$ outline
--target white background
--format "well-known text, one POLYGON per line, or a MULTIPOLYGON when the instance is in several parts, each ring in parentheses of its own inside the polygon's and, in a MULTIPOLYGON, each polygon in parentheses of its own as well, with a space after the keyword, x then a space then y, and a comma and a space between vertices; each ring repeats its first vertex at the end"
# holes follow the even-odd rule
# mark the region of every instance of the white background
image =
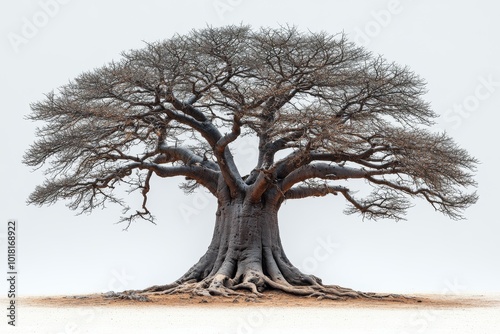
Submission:
MULTIPOLYGON (((210 240, 214 221, 215 201, 203 192, 188 198, 177 187, 178 179, 155 182, 151 197, 151 206, 159 222, 157 226, 140 221, 123 233, 123 226, 115 224, 121 211, 114 207, 88 215, 76 216, 63 203, 41 208, 25 205, 26 196, 44 179, 41 171, 34 172, 20 163, 23 153, 34 139, 36 125, 23 118, 30 112, 29 103, 42 99, 44 94, 64 84, 81 73, 118 58, 121 51, 144 46, 143 41, 154 41, 208 25, 250 24, 254 27, 293 24, 303 30, 347 33, 350 39, 395 62, 406 65, 427 80, 429 91, 426 98, 441 117, 435 128, 446 131, 481 161, 477 175, 480 201, 466 212, 466 221, 451 221, 420 201, 410 210, 406 221, 362 221, 360 216, 343 216, 344 201, 338 197, 286 202, 280 213, 282 239, 289 258, 298 266, 330 283, 367 291, 469 293, 500 292, 498 201, 498 140, 500 85, 499 5, 492 0, 458 1, 403 0, 397 1, 268 1, 260 0, 136 1, 58 0, 2 2, 0 11, 1 79, 1 125, 0 267, 6 270, 6 221, 12 217, 19 221, 19 292, 24 295, 71 294, 140 288, 171 282, 183 274, 205 251, 210 240)), ((256 153, 248 141, 236 144, 237 157, 243 165, 256 153)), ((1 278, 0 295, 8 289, 5 280, 1 278)), ((132 196, 129 203, 139 205, 138 198, 132 196)))

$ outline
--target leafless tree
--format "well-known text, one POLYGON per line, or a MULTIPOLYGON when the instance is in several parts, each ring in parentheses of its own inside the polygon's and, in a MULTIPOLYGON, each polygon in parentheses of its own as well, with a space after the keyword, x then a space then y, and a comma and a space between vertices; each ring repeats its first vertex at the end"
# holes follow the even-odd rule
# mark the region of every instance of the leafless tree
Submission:
POLYGON ((292 27, 253 30, 245 26, 230 26, 221 28, 207 28, 146 45, 143 49, 125 52, 120 60, 83 74, 33 105, 30 119, 45 122, 37 132, 38 139, 25 154, 24 161, 28 166, 45 167, 47 180, 30 195, 29 203, 40 205, 50 204, 62 199, 70 200, 70 208, 87 212, 111 202, 128 208, 127 203, 116 194, 115 187, 121 185, 143 194, 142 209, 122 218, 127 228, 134 219, 155 220, 147 207, 147 196, 155 177, 185 177, 182 187, 189 192, 201 185, 217 198, 215 232, 207 251, 193 267, 173 284, 151 287, 143 292, 192 292, 203 295, 231 295, 244 288, 259 296, 267 287, 294 294, 334 299, 367 295, 350 289, 324 285, 319 278, 301 272, 287 259, 280 240, 277 213, 284 201, 316 196, 339 195, 348 202, 347 214, 358 213, 369 219, 388 218, 403 219, 413 197, 425 199, 438 211, 454 219, 461 219, 463 210, 477 200, 476 194, 467 189, 475 186, 473 175, 477 161, 446 135, 429 131, 436 115, 422 98, 426 91, 424 81, 406 67, 391 63, 351 43, 342 34, 304 33, 292 27), (259 154, 253 170, 246 177, 240 174, 231 150, 238 138, 245 135, 255 136, 259 154), (346 180, 363 179, 372 193, 360 197, 346 180))

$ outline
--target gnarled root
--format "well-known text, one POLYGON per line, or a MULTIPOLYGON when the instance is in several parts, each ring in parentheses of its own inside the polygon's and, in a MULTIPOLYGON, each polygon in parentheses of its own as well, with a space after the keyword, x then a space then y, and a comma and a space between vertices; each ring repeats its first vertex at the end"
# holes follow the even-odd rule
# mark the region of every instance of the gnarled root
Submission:
POLYGON ((269 289, 277 290, 294 295, 308 297, 313 297, 318 299, 343 300, 356 298, 377 299, 409 299, 413 298, 394 294, 385 294, 367 293, 353 290, 335 285, 323 285, 320 280, 313 276, 308 276, 309 285, 293 285, 282 279, 274 280, 265 275, 253 272, 246 275, 243 282, 235 284, 233 279, 225 275, 219 274, 208 277, 198 282, 194 280, 190 280, 161 286, 155 286, 139 291, 127 291, 121 294, 114 294, 114 298, 138 300, 139 301, 150 301, 148 300, 141 300, 137 296, 141 295, 146 297, 152 295, 187 293, 197 296, 215 296, 232 297, 236 296, 257 297, 263 297, 262 291, 269 289), (237 290, 247 290, 248 292, 240 292, 237 290))
POLYGON ((191 280, 178 284, 166 285, 161 287, 157 286, 140 291, 139 293, 147 295, 172 294, 181 293, 190 293, 199 296, 221 296, 225 297, 238 296, 246 296, 247 294, 236 292, 240 289, 246 289, 251 291, 251 296, 258 297, 263 296, 258 290, 256 285, 250 282, 245 282, 235 285, 232 279, 227 276, 220 274, 205 278, 199 282, 191 280))

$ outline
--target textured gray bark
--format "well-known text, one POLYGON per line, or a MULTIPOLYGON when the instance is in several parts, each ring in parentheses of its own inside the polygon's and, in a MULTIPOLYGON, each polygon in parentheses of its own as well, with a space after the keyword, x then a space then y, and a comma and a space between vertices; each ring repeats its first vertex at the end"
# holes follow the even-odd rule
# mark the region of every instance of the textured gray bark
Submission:
MULTIPOLYGON (((253 204, 240 198, 230 202, 222 203, 217 211, 216 226, 212 241, 206 254, 201 258, 199 262, 184 275, 181 281, 193 279, 200 280, 210 276, 221 274, 232 279, 229 284, 235 284, 251 282, 256 284, 260 288, 264 283, 260 277, 266 275, 277 281, 283 280, 283 271, 289 273, 295 269, 290 267, 289 262, 284 254, 279 235, 277 216, 278 208, 276 204, 253 204)), ((296 282, 300 281, 300 277, 296 276, 292 278, 296 282)))

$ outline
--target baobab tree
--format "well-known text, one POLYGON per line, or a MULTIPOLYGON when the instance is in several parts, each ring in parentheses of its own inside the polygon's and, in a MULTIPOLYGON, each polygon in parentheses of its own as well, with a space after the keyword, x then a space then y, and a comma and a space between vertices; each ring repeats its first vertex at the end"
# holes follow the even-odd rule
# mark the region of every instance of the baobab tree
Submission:
POLYGON ((116 191, 119 186, 142 193, 141 208, 120 218, 127 228, 136 219, 155 220, 148 207, 148 193, 157 178, 184 177, 181 186, 188 193, 201 186, 217 198, 214 235, 207 251, 185 274, 172 284, 153 286, 143 292, 191 292, 203 295, 232 295, 243 289, 259 296, 266 288, 277 289, 296 295, 336 298, 367 296, 351 289, 324 285, 318 277, 303 273, 290 262, 284 252, 279 234, 278 211, 284 202, 311 197, 337 195, 334 200, 346 199, 346 214, 358 213, 366 219, 403 219, 414 198, 422 198, 440 212, 454 219, 462 218, 463 210, 476 201, 474 175, 476 160, 444 133, 433 133, 430 128, 436 115, 424 100, 425 82, 408 68, 387 61, 348 41, 344 34, 304 33, 293 27, 253 30, 246 26, 207 28, 146 45, 141 49, 124 52, 120 60, 82 74, 32 106, 31 120, 45 122, 37 132, 38 139, 25 154, 24 163, 37 168, 46 164, 47 180, 35 189, 27 202, 42 205, 66 199, 71 209, 89 212, 110 202, 129 207, 116 191), (232 149, 240 136, 253 136, 259 157, 248 176, 239 172, 232 149), (364 179, 366 196, 359 195, 347 180, 364 179))

